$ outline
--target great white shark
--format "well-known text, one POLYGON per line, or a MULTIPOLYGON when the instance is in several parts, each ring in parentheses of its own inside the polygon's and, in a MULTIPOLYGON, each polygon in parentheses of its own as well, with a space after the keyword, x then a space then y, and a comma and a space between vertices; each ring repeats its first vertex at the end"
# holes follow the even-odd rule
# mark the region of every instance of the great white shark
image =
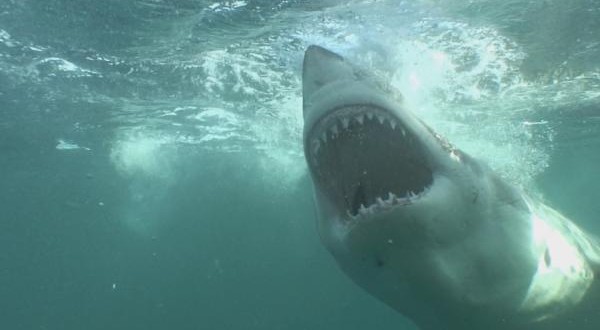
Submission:
POLYGON ((341 268, 355 283, 411 320, 422 330, 527 330, 600 329, 600 246, 596 240, 558 212, 505 181, 487 166, 454 146, 406 108, 399 93, 373 75, 359 69, 337 54, 318 46, 311 46, 306 50, 303 67, 304 152, 313 183, 320 238, 341 268))

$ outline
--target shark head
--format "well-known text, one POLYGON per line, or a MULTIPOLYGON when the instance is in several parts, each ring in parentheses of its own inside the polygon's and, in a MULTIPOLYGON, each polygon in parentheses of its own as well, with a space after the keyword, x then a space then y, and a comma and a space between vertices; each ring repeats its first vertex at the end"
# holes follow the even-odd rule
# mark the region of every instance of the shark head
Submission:
MULTIPOLYGON (((404 107, 400 94, 370 75, 352 65, 339 55, 318 46, 309 46, 304 61, 303 79, 304 151, 314 184, 321 221, 325 226, 350 229, 379 219, 410 222, 417 217, 423 226, 440 215, 435 212, 447 213, 456 208, 464 209, 464 203, 472 203, 478 199, 476 183, 473 179, 480 169, 477 164, 470 161, 470 157, 453 146, 404 107)), ((415 232, 405 231, 414 238, 415 232)), ((455 223, 456 229, 465 224, 455 223)), ((467 221, 463 216, 459 221, 467 221)))
POLYGON ((339 55, 318 46, 310 46, 305 53, 303 68, 303 89, 304 145, 305 157, 312 177, 321 239, 343 269, 353 280, 372 294, 422 324, 446 315, 460 315, 455 309, 494 305, 494 313, 518 306, 538 262, 530 247, 531 226, 526 203, 517 190, 503 181, 487 167, 453 146, 405 107, 401 95, 375 77, 352 65, 339 55))

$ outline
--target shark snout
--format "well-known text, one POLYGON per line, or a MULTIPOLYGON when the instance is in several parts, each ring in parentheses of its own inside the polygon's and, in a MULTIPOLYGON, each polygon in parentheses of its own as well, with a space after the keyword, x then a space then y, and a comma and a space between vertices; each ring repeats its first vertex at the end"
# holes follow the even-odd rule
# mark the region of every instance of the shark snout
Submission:
POLYGON ((373 76, 368 75, 347 62, 343 57, 319 46, 310 46, 305 53, 303 73, 303 86, 304 140, 305 154, 315 186, 335 209, 345 218, 354 219, 409 205, 415 202, 427 192, 433 181, 433 173, 428 165, 427 149, 414 128, 420 123, 409 116, 382 87, 373 76))

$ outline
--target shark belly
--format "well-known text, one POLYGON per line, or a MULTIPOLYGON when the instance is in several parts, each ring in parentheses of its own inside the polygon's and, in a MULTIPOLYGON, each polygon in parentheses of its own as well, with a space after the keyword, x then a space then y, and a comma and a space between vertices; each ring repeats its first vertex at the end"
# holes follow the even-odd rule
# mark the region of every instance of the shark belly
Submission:
POLYGON ((597 241, 559 213, 504 181, 488 167, 454 146, 430 128, 403 105, 401 95, 376 77, 352 65, 339 55, 317 46, 310 46, 305 54, 303 72, 304 149, 313 184, 321 239, 346 274, 369 293, 412 320, 420 328, 425 330, 456 329, 554 330, 569 327, 592 330, 600 327, 600 318, 594 311, 600 309, 597 279, 600 262, 600 248, 597 241))

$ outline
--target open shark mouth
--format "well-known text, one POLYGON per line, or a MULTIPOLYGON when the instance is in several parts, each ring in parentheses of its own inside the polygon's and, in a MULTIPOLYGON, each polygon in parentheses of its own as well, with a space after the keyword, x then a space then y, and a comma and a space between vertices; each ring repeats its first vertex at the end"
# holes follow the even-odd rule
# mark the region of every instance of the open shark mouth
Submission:
POLYGON ((305 150, 313 178, 325 195, 337 208, 353 219, 374 214, 401 206, 409 205, 426 193, 433 180, 432 170, 427 166, 427 161, 420 142, 410 130, 406 127, 394 115, 383 109, 372 105, 351 105, 337 109, 320 119, 307 136, 305 150))

